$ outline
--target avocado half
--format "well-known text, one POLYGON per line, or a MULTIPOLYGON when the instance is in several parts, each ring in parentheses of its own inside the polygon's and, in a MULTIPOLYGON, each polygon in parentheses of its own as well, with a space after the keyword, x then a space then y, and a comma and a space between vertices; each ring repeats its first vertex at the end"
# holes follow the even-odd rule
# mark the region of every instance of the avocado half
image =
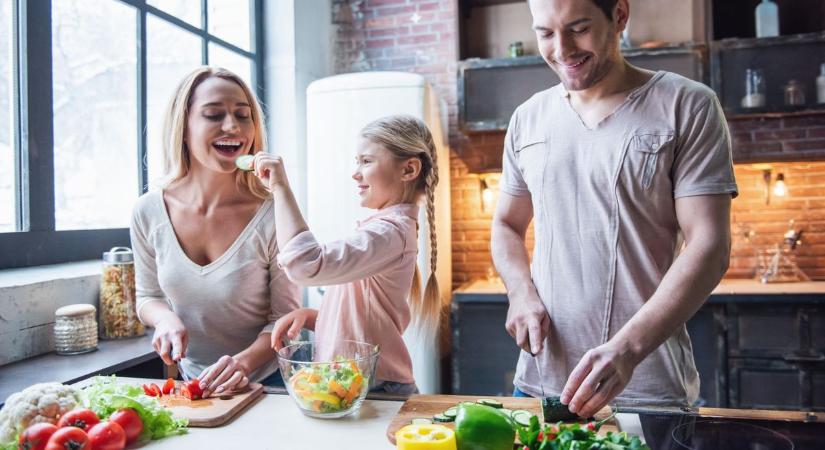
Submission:
POLYGON ((570 412, 567 405, 562 404, 559 397, 546 397, 542 399, 542 409, 545 423, 554 423, 560 421, 567 421, 579 419, 577 414, 570 412))

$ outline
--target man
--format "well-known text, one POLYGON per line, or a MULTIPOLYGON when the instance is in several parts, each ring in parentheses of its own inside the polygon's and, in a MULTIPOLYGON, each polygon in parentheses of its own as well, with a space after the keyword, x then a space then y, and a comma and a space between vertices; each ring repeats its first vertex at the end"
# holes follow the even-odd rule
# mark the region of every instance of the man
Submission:
POLYGON ((699 383, 685 322, 696 312, 727 270, 730 245, 729 221, 731 198, 737 194, 730 152, 730 140, 723 114, 714 93, 708 87, 671 73, 645 71, 626 63, 619 49, 619 37, 629 18, 628 0, 529 0, 540 53, 562 83, 533 96, 514 112, 506 135, 500 199, 493 222, 492 250, 494 262, 507 288, 510 301, 506 327, 523 351, 517 364, 514 395, 559 395, 571 411, 587 418, 615 399, 616 404, 687 405, 697 400, 699 383), (525 248, 525 233, 532 218, 535 222, 535 245, 531 266, 525 248))

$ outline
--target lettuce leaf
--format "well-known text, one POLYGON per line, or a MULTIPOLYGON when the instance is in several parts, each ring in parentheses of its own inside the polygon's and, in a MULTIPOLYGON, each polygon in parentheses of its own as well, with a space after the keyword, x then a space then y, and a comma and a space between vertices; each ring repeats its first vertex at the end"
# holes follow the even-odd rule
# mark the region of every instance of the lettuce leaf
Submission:
POLYGON ((139 440, 159 439, 164 437, 187 433, 188 420, 174 418, 171 411, 162 406, 157 399, 145 395, 141 387, 124 383, 117 383, 115 374, 108 377, 100 376, 95 377, 92 384, 85 388, 81 393, 84 406, 93 410, 102 419, 108 418, 111 414, 122 408, 132 408, 137 412, 144 424, 144 429, 139 440))

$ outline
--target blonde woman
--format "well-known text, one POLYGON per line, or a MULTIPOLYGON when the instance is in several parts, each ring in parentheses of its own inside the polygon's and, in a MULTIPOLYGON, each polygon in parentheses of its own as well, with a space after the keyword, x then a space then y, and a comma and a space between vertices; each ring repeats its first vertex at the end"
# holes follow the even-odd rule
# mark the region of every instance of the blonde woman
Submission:
POLYGON ((274 197, 278 244, 282 250, 277 259, 291 280, 303 285, 331 285, 325 293, 319 310, 305 308, 290 313, 277 322, 272 333, 272 348, 280 348, 284 337, 295 338, 302 328, 314 329, 317 341, 337 342, 344 339, 363 341, 381 345, 381 361, 376 371, 373 389, 402 394, 417 392, 409 353, 401 337, 412 319, 425 329, 433 330, 441 305, 435 274, 436 256, 436 239, 434 225, 434 190, 438 180, 436 154, 431 134, 424 123, 410 116, 391 116, 370 123, 362 131, 356 159, 357 167, 353 175, 362 206, 376 210, 375 214, 360 223, 354 233, 341 241, 319 244, 309 230, 297 206, 280 158, 260 153, 254 158, 254 171, 268 186, 274 197), (432 248, 431 273, 422 297, 418 269, 416 265, 418 203, 423 196, 426 204, 432 248))
POLYGON ((237 75, 221 68, 201 67, 184 78, 171 101, 166 116, 163 138, 165 181, 162 189, 145 194, 138 201, 132 216, 131 238, 135 253, 138 315, 143 323, 154 328, 153 347, 167 365, 177 363, 185 379, 199 378, 205 395, 243 389, 251 381, 278 382, 276 354, 270 347, 270 334, 276 320, 300 307, 300 291, 277 266, 275 227, 269 218, 273 212, 273 200, 266 187, 253 175, 236 169, 234 161, 241 154, 264 154, 266 141, 261 110, 253 93, 237 75))

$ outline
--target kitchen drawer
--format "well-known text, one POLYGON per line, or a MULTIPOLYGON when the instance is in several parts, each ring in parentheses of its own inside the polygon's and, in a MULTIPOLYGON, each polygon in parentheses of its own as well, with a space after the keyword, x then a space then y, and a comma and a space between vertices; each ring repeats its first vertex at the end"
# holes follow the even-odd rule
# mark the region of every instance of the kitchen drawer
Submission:
POLYGON ((728 344, 729 356, 737 357, 783 358, 793 354, 825 354, 825 308, 819 305, 775 302, 767 304, 749 304, 745 303, 731 304, 727 305, 728 344))
POLYGON ((729 379, 729 407, 748 409, 806 410, 825 411, 825 363, 819 362, 790 363, 779 359, 751 359, 731 358, 728 363, 730 372, 729 379))
POLYGON ((729 407, 747 409, 797 409, 800 405, 802 392, 800 380, 801 374, 799 369, 780 360, 750 360, 730 359, 729 364, 730 373, 729 378, 729 407))

